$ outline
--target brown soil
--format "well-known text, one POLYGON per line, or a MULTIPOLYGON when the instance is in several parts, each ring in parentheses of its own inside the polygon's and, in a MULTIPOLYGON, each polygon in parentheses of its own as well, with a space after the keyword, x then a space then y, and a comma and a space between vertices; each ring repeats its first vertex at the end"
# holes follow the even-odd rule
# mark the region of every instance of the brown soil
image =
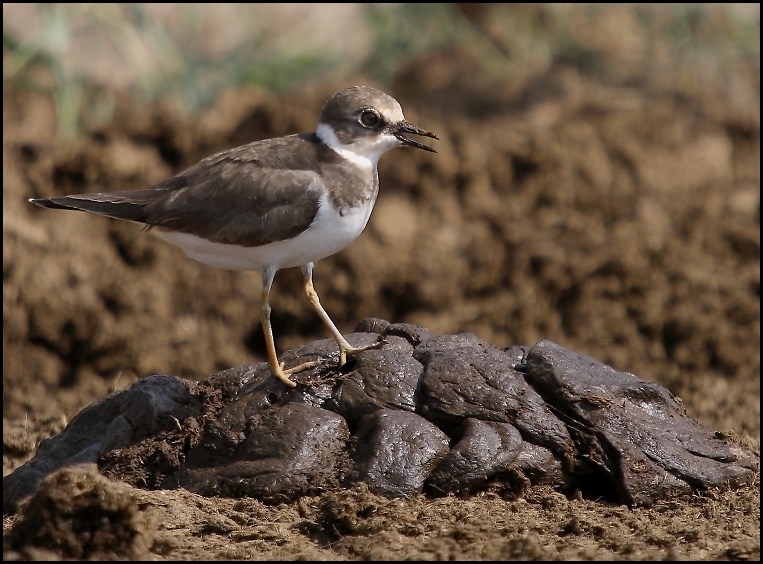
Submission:
MULTIPOLYGON (((728 96, 723 86, 665 84, 607 85, 562 64, 530 82, 483 86, 441 77, 454 65, 423 60, 405 79, 383 88, 401 101, 408 119, 440 135, 436 155, 401 148, 381 159, 382 192, 365 233, 346 250, 316 265, 316 289, 338 326, 347 333, 365 316, 423 325, 433 334, 471 332, 501 347, 547 339, 669 388, 700 423, 727 433, 759 453, 760 431, 760 172, 759 73, 735 78, 752 96, 728 96)), ((38 441, 59 431, 83 407, 152 373, 199 378, 219 370, 264 359, 259 317, 259 282, 256 274, 224 272, 198 264, 131 224, 78 214, 40 210, 26 202, 28 197, 143 187, 160 180, 215 151, 258 138, 311 130, 322 102, 341 85, 334 84, 281 97, 254 90, 226 92, 206 113, 189 119, 162 107, 120 99, 114 120, 69 143, 54 139, 54 110, 48 97, 5 87, 3 119, 3 404, 4 476, 33 456, 38 441)), ((252 499, 205 498, 180 490, 142 490, 104 480, 88 467, 75 475, 59 476, 45 487, 107 492, 98 498, 130 505, 130 540, 103 544, 78 557, 180 559, 759 559, 759 480, 751 487, 672 500, 650 508, 632 508, 565 496, 544 487, 533 488, 521 499, 512 499, 497 489, 473 497, 386 499, 359 488, 270 507, 252 499)), ((277 276, 272 303, 275 337, 281 350, 327 335, 300 294, 298 272, 284 271, 277 276)), ((44 544, 4 550, 4 558, 47 558, 66 553, 67 533, 44 544)), ((19 519, 18 514, 4 517, 4 537, 19 519)))

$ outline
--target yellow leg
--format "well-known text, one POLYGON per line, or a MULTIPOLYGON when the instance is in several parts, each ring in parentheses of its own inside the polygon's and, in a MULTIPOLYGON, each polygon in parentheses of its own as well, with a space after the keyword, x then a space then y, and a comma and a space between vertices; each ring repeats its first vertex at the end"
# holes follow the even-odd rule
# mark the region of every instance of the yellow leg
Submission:
POLYGON ((343 366, 346 362, 347 354, 351 355, 366 350, 378 348, 385 344, 384 341, 379 341, 363 347, 354 347, 344 338, 320 303, 318 295, 314 288, 312 280, 313 263, 308 263, 302 267, 304 278, 304 290, 306 297, 310 304, 327 327, 339 346, 340 352, 339 367, 343 366))
POLYGON ((289 375, 294 374, 319 365, 318 361, 307 362, 289 369, 284 369, 284 365, 278 359, 275 347, 273 334, 270 320, 271 308, 269 304, 269 295, 275 275, 275 269, 267 268, 263 272, 263 287, 261 295, 261 321, 266 343, 268 360, 273 377, 290 387, 295 387, 296 383, 289 379, 289 375))

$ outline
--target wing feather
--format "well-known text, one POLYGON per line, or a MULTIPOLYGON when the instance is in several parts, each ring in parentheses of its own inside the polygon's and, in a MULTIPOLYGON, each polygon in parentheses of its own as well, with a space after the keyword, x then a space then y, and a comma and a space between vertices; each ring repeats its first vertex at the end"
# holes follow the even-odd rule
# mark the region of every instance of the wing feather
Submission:
POLYGON ((293 237, 307 229, 318 212, 323 185, 317 155, 321 148, 314 135, 306 134, 255 142, 210 156, 177 175, 146 189, 104 193, 80 194, 48 199, 32 199, 33 203, 50 208, 79 210, 115 218, 145 223, 149 227, 192 234, 215 242, 253 247, 293 237))

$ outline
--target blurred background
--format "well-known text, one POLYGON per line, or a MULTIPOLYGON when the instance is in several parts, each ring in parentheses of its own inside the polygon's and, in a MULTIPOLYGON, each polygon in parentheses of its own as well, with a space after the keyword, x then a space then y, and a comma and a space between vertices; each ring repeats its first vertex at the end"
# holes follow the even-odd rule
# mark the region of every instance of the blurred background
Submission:
POLYGON ((249 84, 275 92, 360 78, 388 87, 424 83, 427 90, 489 88, 491 84, 515 83, 517 88, 561 63, 620 85, 635 81, 677 84, 687 88, 704 81, 725 87, 729 96, 755 96, 735 81, 736 68, 759 62, 759 4, 502 4, 224 4, 35 4, 3 3, 4 84, 48 93, 54 99, 59 135, 73 135, 86 123, 113 118, 114 92, 125 92, 146 104, 161 100, 190 115, 210 106, 223 91, 249 84))
MULTIPOLYGON (((264 360, 257 276, 216 270, 190 261, 178 250, 121 222, 33 208, 27 198, 144 187, 177 173, 213 152, 261 138, 313 130, 322 104, 338 88, 357 83, 379 87, 399 99, 409 120, 440 135, 436 155, 402 149, 380 160, 381 195, 365 233, 344 251, 316 265, 315 284, 325 307, 346 334, 365 316, 420 324, 434 334, 469 331, 500 347, 547 339, 672 389, 695 417, 716 428, 739 430, 759 440, 760 346, 760 4, 24 4, 3 4, 3 270, 4 418, 49 420, 54 427, 100 396, 157 372, 200 379, 218 369, 264 360)), ((280 352, 328 334, 301 297, 299 275, 287 270, 277 275, 272 302, 276 341, 280 352)))

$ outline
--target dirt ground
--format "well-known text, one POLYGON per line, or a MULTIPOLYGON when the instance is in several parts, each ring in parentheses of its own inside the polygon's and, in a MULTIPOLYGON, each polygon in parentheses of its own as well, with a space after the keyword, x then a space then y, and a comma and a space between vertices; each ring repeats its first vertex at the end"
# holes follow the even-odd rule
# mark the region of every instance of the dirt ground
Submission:
MULTIPOLYGON (((323 304, 344 333, 366 316, 418 324, 435 334, 470 332, 501 347, 548 339, 670 389, 696 420, 760 452, 760 169, 759 72, 735 70, 729 83, 651 81, 609 83, 560 62, 541 76, 489 86, 465 79, 469 57, 455 52, 449 60, 419 60, 393 84, 379 86, 400 100, 409 120, 438 134, 437 155, 401 149, 380 159, 381 194, 364 234, 344 251, 316 265, 315 283, 323 304)), ((166 107, 118 97, 114 120, 88 127, 83 137, 67 142, 56 139, 54 106, 46 95, 3 87, 3 476, 31 458, 39 441, 60 431, 84 406, 151 374, 170 374, 198 379, 222 369, 265 359, 259 320, 259 280, 257 274, 220 271, 196 263, 133 224, 77 214, 36 209, 26 198, 148 186, 216 151, 259 138, 312 130, 322 102, 343 84, 323 84, 280 96, 253 89, 226 92, 201 116, 183 116, 166 107)), ((760 482, 734 491, 710 491, 645 507, 615 506, 538 487, 515 500, 497 488, 469 497, 386 499, 359 488, 269 506, 252 499, 205 498, 180 490, 142 490, 106 480, 90 467, 57 478, 60 488, 92 488, 133 506, 127 539, 77 556, 86 558, 338 560, 375 559, 634 559, 758 560, 760 556, 760 482)), ((327 335, 301 296, 297 271, 278 274, 272 298, 274 332, 280 351, 327 335)), ((70 557, 64 534, 33 546, 11 547, 8 535, 24 511, 4 517, 4 559, 70 557)))

